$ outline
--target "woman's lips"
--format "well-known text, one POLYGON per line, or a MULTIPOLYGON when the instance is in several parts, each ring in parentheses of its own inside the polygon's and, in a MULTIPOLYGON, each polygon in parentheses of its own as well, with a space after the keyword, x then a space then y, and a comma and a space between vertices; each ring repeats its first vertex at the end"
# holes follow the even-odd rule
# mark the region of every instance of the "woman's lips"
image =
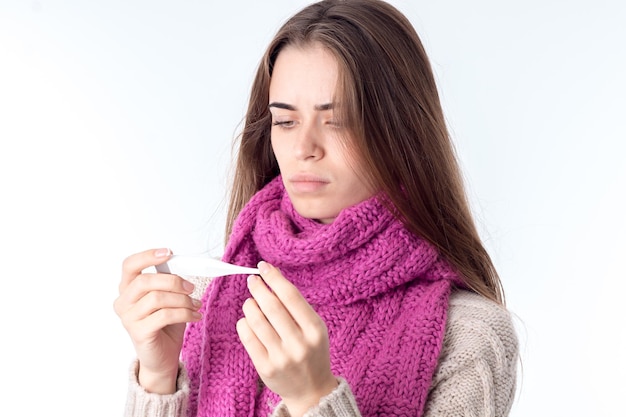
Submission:
POLYGON ((323 188, 330 183, 330 181, 322 177, 311 174, 299 174, 290 176, 289 181, 292 187, 295 192, 304 193, 311 193, 319 191, 323 188))

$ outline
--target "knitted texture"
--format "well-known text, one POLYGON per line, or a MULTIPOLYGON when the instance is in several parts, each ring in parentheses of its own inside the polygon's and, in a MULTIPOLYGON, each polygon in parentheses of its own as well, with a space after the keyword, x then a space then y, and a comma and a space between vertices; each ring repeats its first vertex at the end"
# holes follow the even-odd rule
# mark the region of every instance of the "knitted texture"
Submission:
POLYGON ((177 381, 177 390, 174 394, 168 395, 162 395, 146 392, 139 384, 138 380, 139 362, 135 360, 130 369, 130 383, 129 390, 136 395, 128 395, 124 416, 132 417, 137 416, 180 416, 187 407, 187 401, 189 390, 189 384, 184 369, 179 369, 179 377, 177 381))
MULTIPOLYGON (((325 225, 302 217, 295 211, 283 186, 281 178, 277 177, 254 196, 238 216, 223 258, 227 262, 252 267, 263 259, 280 268, 284 276, 292 282, 326 323, 330 342, 331 369, 335 375, 343 377, 351 387, 362 415, 418 416, 422 413, 442 345, 451 282, 458 279, 455 271, 432 246, 412 234, 374 197, 342 211, 333 223, 325 225)), ((281 399, 262 385, 252 363, 238 338, 236 327, 244 301, 250 296, 244 275, 216 278, 203 295, 203 321, 189 325, 183 346, 182 358, 190 379, 189 416, 267 416, 281 399)))
MULTIPOLYGON (((505 308, 477 294, 457 289, 450 296, 445 336, 438 366, 434 374, 424 412, 424 417, 508 416, 516 391, 516 376, 518 361, 518 342, 514 326, 509 313, 505 308)), ((184 417, 188 409, 183 405, 187 403, 189 381, 184 369, 180 369, 178 381, 179 390, 173 395, 160 395, 148 393, 139 386, 137 378, 137 360, 131 367, 125 417, 184 417)), ((318 405, 307 411, 304 417, 360 417, 352 392, 344 379, 339 378, 340 384, 332 393, 322 399, 318 405)), ((290 417, 285 405, 281 402, 271 417, 290 417)))

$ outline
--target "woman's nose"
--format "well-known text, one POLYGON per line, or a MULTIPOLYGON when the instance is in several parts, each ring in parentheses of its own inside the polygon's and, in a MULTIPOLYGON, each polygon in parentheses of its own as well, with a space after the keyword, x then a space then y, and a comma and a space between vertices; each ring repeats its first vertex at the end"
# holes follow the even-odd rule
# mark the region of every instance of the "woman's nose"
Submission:
POLYGON ((294 146, 294 153, 296 158, 300 160, 315 159, 319 159, 323 154, 323 149, 321 146, 321 133, 319 128, 313 123, 304 123, 300 126, 294 146))

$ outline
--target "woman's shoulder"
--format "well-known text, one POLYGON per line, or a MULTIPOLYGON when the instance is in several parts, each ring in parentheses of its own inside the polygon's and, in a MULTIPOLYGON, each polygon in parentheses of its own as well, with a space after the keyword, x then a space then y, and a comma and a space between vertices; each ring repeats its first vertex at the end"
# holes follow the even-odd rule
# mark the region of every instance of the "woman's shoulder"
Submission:
POLYGON ((514 333, 513 324, 511 314, 505 306, 476 293, 466 290, 456 289, 451 292, 449 303, 449 313, 448 324, 463 324, 468 323, 491 327, 496 331, 505 335, 510 332, 514 333))
POLYGON ((500 361, 513 362, 517 360, 518 340, 511 314, 506 307, 483 296, 469 291, 457 289, 453 291, 450 297, 447 324, 444 340, 444 350, 450 354, 454 352, 463 352, 463 357, 476 358, 477 354, 481 359, 486 354, 499 356, 491 359, 500 361))
POLYGON ((464 290, 454 290, 450 297, 446 331, 437 369, 433 378, 426 415, 489 415, 502 416, 507 415, 515 395, 518 358, 518 341, 511 314, 505 307, 480 295, 464 290))

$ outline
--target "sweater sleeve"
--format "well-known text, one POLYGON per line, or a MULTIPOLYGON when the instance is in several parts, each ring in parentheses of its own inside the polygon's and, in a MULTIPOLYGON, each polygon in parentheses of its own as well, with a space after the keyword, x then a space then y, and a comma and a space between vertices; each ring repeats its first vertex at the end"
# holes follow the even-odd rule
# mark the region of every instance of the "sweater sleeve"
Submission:
POLYGON ((477 294, 458 290, 451 295, 447 327, 439 363, 435 373, 425 408, 425 417, 437 417, 441 416, 456 417, 483 416, 488 417, 503 417, 508 415, 515 395, 518 358, 518 343, 511 316, 505 308, 477 294))
MULTIPOLYGON (((329 394, 321 399, 319 404, 306 412, 303 417, 323 417, 327 416, 338 417, 360 417, 361 415, 358 408, 353 394, 348 383, 342 378, 338 378, 339 385, 329 394)), ((283 402, 281 401, 271 417, 291 417, 283 402)))
POLYGON ((179 363, 179 374, 177 382, 177 391, 169 395, 162 395, 147 392, 144 388, 139 385, 138 378, 139 363, 136 359, 132 364, 129 371, 129 388, 126 403, 124 417, 182 417, 186 415, 187 400, 189 395, 189 382, 183 365, 179 363))

